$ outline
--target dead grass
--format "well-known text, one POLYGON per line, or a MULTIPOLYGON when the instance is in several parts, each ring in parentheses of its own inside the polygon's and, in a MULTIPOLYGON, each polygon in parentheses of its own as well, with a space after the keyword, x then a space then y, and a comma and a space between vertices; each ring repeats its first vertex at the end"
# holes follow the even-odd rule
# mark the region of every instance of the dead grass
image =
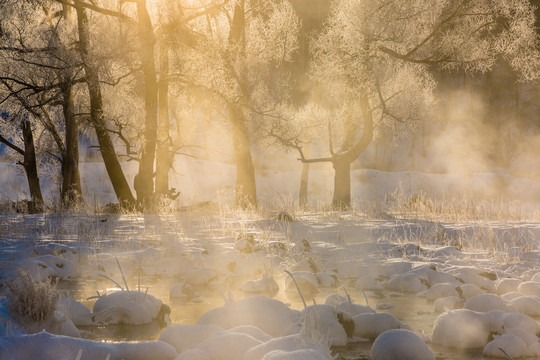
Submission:
POLYGON ((6 285, 9 290, 7 297, 8 302, 7 309, 14 321, 23 326, 27 326, 36 322, 42 322, 49 318, 55 310, 59 299, 58 293, 53 285, 47 282, 40 282, 32 278, 31 274, 25 271, 19 270, 16 277, 7 281, 6 285))

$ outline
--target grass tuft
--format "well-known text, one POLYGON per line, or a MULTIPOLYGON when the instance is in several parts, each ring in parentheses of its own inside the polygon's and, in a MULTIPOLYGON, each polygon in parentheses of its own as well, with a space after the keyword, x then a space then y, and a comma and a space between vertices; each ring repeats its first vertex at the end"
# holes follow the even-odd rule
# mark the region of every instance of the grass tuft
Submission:
POLYGON ((56 308, 59 299, 59 295, 55 288, 55 286, 47 282, 40 282, 34 279, 31 274, 25 271, 19 270, 16 277, 5 282, 9 291, 7 297, 8 301, 7 308, 13 320, 22 326, 27 326, 33 323, 45 321, 52 315, 56 308))

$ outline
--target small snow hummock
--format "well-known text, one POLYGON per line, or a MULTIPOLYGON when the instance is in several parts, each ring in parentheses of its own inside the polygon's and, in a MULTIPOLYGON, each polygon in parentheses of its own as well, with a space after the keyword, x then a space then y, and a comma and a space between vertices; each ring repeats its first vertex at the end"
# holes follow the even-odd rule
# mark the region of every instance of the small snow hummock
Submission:
POLYGON ((464 349, 484 347, 488 343, 491 333, 501 333, 503 326, 502 321, 486 313, 481 313, 466 309, 459 309, 446 312, 438 316, 435 322, 432 335, 432 342, 444 346, 464 349))
POLYGON ((241 325, 252 325, 260 329, 271 336, 279 336, 285 333, 286 330, 297 326, 300 319, 300 312, 291 309, 282 302, 259 295, 255 295, 226 305, 222 307, 213 309, 207 312, 200 317, 197 324, 213 324, 228 329, 241 325))
POLYGON ((491 357, 503 358, 507 358, 507 355, 513 358, 528 356, 529 353, 528 348, 524 341, 518 336, 510 334, 504 334, 496 337, 484 347, 483 355, 491 357))
POLYGON ((272 276, 263 273, 262 278, 255 280, 250 280, 245 283, 242 288, 245 293, 250 294, 256 294, 265 295, 272 298, 278 293, 279 287, 278 283, 274 280, 272 276))
POLYGON ((371 360, 435 360, 435 357, 429 348, 425 343, 420 336, 411 331, 403 329, 395 329, 384 332, 378 336, 372 346, 371 353, 371 360))
POLYGON ((352 317, 355 324, 354 335, 363 338, 374 339, 382 333, 388 330, 404 328, 408 326, 401 323, 394 315, 387 313, 365 313, 352 317))
POLYGON ((95 302, 92 315, 94 322, 101 324, 115 324, 138 325, 147 324, 156 319, 167 322, 170 308, 152 295, 133 290, 126 291, 125 290, 115 292, 111 294, 102 296, 95 302))

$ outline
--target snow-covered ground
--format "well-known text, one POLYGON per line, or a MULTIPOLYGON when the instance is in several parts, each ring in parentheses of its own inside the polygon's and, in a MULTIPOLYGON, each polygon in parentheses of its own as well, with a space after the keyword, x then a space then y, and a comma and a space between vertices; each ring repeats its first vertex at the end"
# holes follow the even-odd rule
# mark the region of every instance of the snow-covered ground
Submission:
MULTIPOLYGON (((302 212, 293 206, 298 174, 259 173, 258 186, 262 198, 274 199, 273 208, 262 206, 259 212, 240 212, 223 203, 170 215, 142 214, 56 213, 32 215, 0 213, 0 296, 0 359, 267 359, 331 359, 334 355, 344 359, 385 359, 397 353, 400 359, 486 359, 491 357, 540 358, 539 326, 540 310, 540 221, 535 203, 540 185, 534 181, 492 173, 469 175, 468 180, 456 175, 381 172, 372 170, 353 171, 354 206, 351 212, 331 212, 320 206, 302 212), (21 326, 19 317, 43 303, 52 304, 47 319, 35 318, 21 326), (279 210, 288 210, 294 222, 279 220, 279 210), (500 195, 517 201, 496 201, 500 195), (43 299, 42 303, 32 303, 31 298, 43 299), (23 288, 18 297, 9 294, 23 288)), ((226 164, 203 183, 183 181, 184 203, 231 198, 225 180, 233 175, 226 164), (189 198, 191 194, 207 194, 208 198, 189 198)), ((320 194, 329 189, 331 178, 320 169, 312 172, 310 187, 320 194)), ((92 186, 107 186, 95 181, 92 186)), ((329 197, 321 195, 321 204, 329 197)))
MULTIPOLYGON (((538 356, 538 318, 540 314, 540 221, 438 221, 397 216, 380 219, 368 217, 359 212, 295 212, 293 222, 278 221, 276 214, 243 213, 222 206, 213 209, 173 215, 114 215, 71 213, 36 215, 1 214, 2 284, 17 276, 17 269, 23 269, 39 280, 56 279, 63 296, 55 316, 61 327, 47 322, 47 330, 74 335, 70 322, 84 340, 48 334, 24 335, 6 309, 7 301, 2 302, 3 335, 11 335, 0 338, 0 354, 7 359, 122 359, 329 359, 333 353, 349 359, 368 358, 374 340, 384 332, 373 358, 382 350, 391 351, 380 342, 417 344, 410 351, 425 341, 437 359, 484 358, 480 355, 504 357, 499 346, 515 358, 521 355, 538 356), (158 323, 163 304, 169 305, 171 324, 164 331, 158 323), (306 302, 305 308, 287 271, 293 274, 306 302), (405 329, 403 334, 384 333, 392 329, 405 329), (100 340, 125 341, 118 344, 100 340)), ((425 349, 409 358, 430 358, 425 349)))

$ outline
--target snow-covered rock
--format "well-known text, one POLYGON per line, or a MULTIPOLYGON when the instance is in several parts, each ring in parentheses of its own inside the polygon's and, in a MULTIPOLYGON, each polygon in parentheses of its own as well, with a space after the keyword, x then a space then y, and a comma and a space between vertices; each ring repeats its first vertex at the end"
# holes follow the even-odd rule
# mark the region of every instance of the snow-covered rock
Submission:
POLYGON ((393 315, 388 313, 366 313, 352 317, 355 324, 354 332, 355 336, 371 339, 374 339, 382 333, 389 330, 402 328, 403 324, 393 315))
POLYGON ((228 360, 242 360, 246 352, 252 348, 263 343, 248 334, 223 331, 214 334, 197 345, 197 348, 203 350, 209 355, 211 359, 218 359, 225 358, 228 360))
POLYGON ((429 347, 425 343, 420 336, 411 331, 403 329, 395 329, 384 332, 377 337, 372 346, 371 353, 371 360, 388 360, 392 359, 407 360, 434 360, 435 358, 429 347))
POLYGON ((289 351, 275 350, 264 355, 263 360, 328 360, 325 356, 316 350, 312 349, 299 349, 301 350, 289 351))
POLYGON ((537 334, 540 330, 538 323, 534 319, 527 315, 519 313, 508 312, 498 311, 491 311, 486 314, 493 319, 494 319, 495 323, 502 323, 505 329, 514 328, 521 328, 527 331, 532 334, 537 334))
POLYGON ((462 303, 461 302, 460 298, 456 296, 447 296, 449 297, 444 297, 436 299, 434 302, 434 308, 435 312, 443 312, 448 311, 459 308, 462 303))
POLYGON ((248 325, 242 325, 227 330, 227 332, 232 333, 241 333, 249 335, 262 342, 270 341, 273 337, 267 334, 258 328, 254 326, 248 325))
POLYGON ((517 291, 524 295, 527 295, 536 296, 540 297, 540 282, 530 281, 526 281, 528 282, 523 282, 518 286, 517 291))
POLYGON ((246 353, 243 360, 262 360, 266 354, 275 351, 293 352, 299 350, 311 349, 322 355, 327 360, 334 360, 327 345, 320 342, 316 342, 307 337, 300 334, 291 335, 282 337, 278 337, 252 348, 248 351, 246 353))
MULTIPOLYGON (((319 292, 319 282, 316 274, 308 271, 297 271, 292 273, 296 282, 302 293, 313 294, 319 292)), ((297 291, 296 286, 292 278, 288 274, 285 280, 285 289, 291 291, 297 291)))
POLYGON ((355 286, 357 289, 364 290, 381 290, 385 288, 371 275, 369 274, 364 274, 357 278, 355 282, 355 286))
POLYGON ((511 300, 510 302, 515 309, 519 312, 533 317, 537 317, 540 316, 540 298, 536 296, 521 296, 511 300))
POLYGON ((262 278, 255 280, 250 280, 245 283, 242 287, 243 291, 248 294, 258 294, 267 296, 273 298, 277 294, 279 290, 279 286, 277 282, 273 278, 273 277, 263 273, 262 278))
POLYGON ((175 348, 178 353, 182 353, 188 349, 195 348, 199 344, 214 334, 223 330, 222 328, 216 325, 176 325, 164 329, 160 335, 159 340, 167 343, 175 347, 175 348))
POLYGON ((64 314, 73 322, 75 326, 88 326, 92 325, 92 314, 89 308, 77 301, 72 298, 62 298, 57 305, 57 310, 64 314))
POLYGON ((396 275, 390 279, 387 283, 386 287, 389 289, 396 290, 403 292, 410 292, 417 293, 421 291, 427 290, 428 287, 421 281, 419 277, 415 275, 410 273, 400 274, 396 275))
POLYGON ((459 297, 459 295, 456 289, 454 284, 448 283, 440 283, 434 285, 427 290, 426 297, 427 301, 434 301, 440 298, 452 296, 459 297))
POLYGON ((347 344, 348 338, 353 336, 354 330, 354 322, 349 314, 343 311, 339 311, 331 305, 322 304, 320 305, 313 305, 306 308, 301 312, 301 327, 299 331, 302 332, 303 328, 308 327, 310 331, 315 331, 319 332, 320 336, 332 346, 343 346, 347 344))
POLYGON ((473 284, 483 289, 490 290, 493 288, 494 281, 483 275, 485 273, 480 269, 469 267, 458 267, 449 271, 449 273, 465 284, 473 284))
POLYGON ((461 292, 463 297, 466 299, 468 299, 477 295, 479 295, 485 292, 485 291, 481 289, 481 288, 474 284, 461 284, 459 288, 461 292))
POLYGON ((488 293, 484 293, 473 297, 466 300, 464 304, 464 308, 467 309, 478 312, 486 312, 494 310, 498 310, 505 311, 511 310, 511 308, 507 302, 496 295, 488 293))
POLYGON ((530 332, 523 328, 506 328, 508 329, 504 329, 504 334, 515 335, 521 338, 528 347, 535 343, 537 343, 539 339, 538 338, 535 334, 530 332))
POLYGON ((95 303, 93 309, 93 320, 99 324, 116 324, 139 325, 150 323, 154 319, 165 321, 171 309, 167 312, 167 306, 163 304, 160 300, 149 294, 133 290, 127 291, 118 291, 108 295, 101 296, 95 303))
POLYGON ((459 309, 446 312, 438 316, 435 322, 432 335, 432 342, 444 346, 465 349, 483 347, 488 343, 491 332, 501 333, 503 326, 502 321, 498 321, 487 314, 465 309, 459 309))
POLYGON ((183 282, 177 283, 172 284, 169 290, 169 297, 172 299, 187 301, 200 302, 200 294, 194 290, 192 285, 188 283, 183 282))
POLYGON ((513 291, 517 291, 518 287, 521 283, 521 280, 513 278, 503 278, 495 281, 494 286, 494 292, 499 295, 502 295, 513 291))
POLYGON ((496 336, 496 337, 484 347, 483 351, 483 355, 492 357, 501 358, 507 358, 506 354, 513 358, 517 358, 527 356, 529 353, 528 348, 524 341, 519 337, 515 335, 507 334, 496 336), (504 352, 501 350, 502 348, 504 352))
POLYGON ((282 302, 259 295, 255 295, 226 305, 222 307, 213 309, 207 312, 200 317, 197 324, 213 324, 228 329, 241 325, 252 325, 260 329, 271 336, 276 337, 285 333, 289 329, 298 326, 300 318, 300 312, 291 309, 282 302))

